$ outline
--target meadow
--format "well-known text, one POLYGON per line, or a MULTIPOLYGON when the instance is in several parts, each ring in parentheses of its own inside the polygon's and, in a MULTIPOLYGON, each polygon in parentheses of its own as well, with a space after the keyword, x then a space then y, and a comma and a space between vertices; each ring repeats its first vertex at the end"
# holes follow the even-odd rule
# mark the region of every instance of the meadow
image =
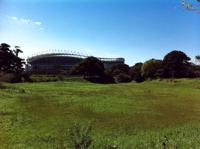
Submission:
POLYGON ((0 90, 0 148, 19 149, 61 149, 68 148, 69 137, 68 136, 68 130, 75 124, 82 126, 91 125, 92 129, 91 133, 92 141, 90 148, 99 149, 140 149, 148 148, 157 149, 178 148, 184 149, 193 148, 197 149, 200 148, 200 79, 177 79, 146 81, 142 83, 110 84, 94 84, 82 81, 69 81, 34 83, 3 84, 7 87, 0 90))

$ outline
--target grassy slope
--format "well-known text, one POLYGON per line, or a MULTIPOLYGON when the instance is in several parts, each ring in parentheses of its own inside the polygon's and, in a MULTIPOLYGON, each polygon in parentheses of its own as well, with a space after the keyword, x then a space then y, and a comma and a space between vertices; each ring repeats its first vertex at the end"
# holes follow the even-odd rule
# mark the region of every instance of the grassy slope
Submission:
POLYGON ((130 145, 131 148, 162 148, 164 144, 171 148, 187 148, 192 146, 197 149, 200 145, 200 140, 197 140, 200 136, 200 80, 190 80, 183 79, 171 81, 169 80, 159 81, 150 81, 139 84, 134 83, 110 85, 92 84, 84 82, 65 82, 43 83, 36 83, 6 84, 10 88, 5 90, 0 90, 0 144, 1 148, 5 147, 20 148, 53 148, 57 147, 63 142, 65 142, 65 134, 70 126, 75 122, 83 124, 88 122, 92 122, 94 139, 96 139, 97 144, 101 142, 109 141, 109 138, 119 145, 123 144, 130 145))

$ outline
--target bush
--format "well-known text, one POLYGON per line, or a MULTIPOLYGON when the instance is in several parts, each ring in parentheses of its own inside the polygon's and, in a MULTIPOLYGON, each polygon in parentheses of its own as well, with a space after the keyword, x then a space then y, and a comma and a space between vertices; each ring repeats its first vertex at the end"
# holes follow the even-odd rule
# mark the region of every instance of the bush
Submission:
POLYGON ((133 80, 137 82, 141 82, 144 81, 144 78, 142 77, 141 70, 143 63, 137 63, 132 67, 131 68, 129 72, 129 74, 133 80))
POLYGON ((0 81, 0 89, 6 89, 6 88, 0 81))
POLYGON ((0 73, 0 81, 5 82, 16 83, 21 81, 21 75, 19 75, 12 73, 0 73))
POLYGON ((103 75, 98 77, 84 78, 87 80, 93 83, 101 83, 106 84, 115 83, 115 80, 112 76, 108 75, 103 75))
POLYGON ((181 51, 175 51, 177 50, 169 52, 165 57, 164 56, 163 63, 164 73, 165 77, 173 78, 177 78, 188 77, 188 70, 190 66, 190 65, 189 61, 191 60, 185 53, 181 51))
POLYGON ((142 76, 146 79, 148 78, 152 79, 153 78, 162 77, 162 62, 161 60, 151 59, 147 61, 142 65, 141 72, 142 76))
POLYGON ((33 80, 31 78, 31 74, 27 73, 23 73, 21 76, 22 80, 22 82, 33 82, 33 80))
POLYGON ((68 140, 69 148, 74 149, 88 149, 92 143, 91 130, 91 125, 83 126, 78 125, 80 124, 76 124, 72 126, 68 131, 68 140))
POLYGON ((194 77, 199 78, 200 78, 200 71, 194 71, 194 77))
POLYGON ((64 81, 65 77, 63 74, 59 74, 58 76, 57 74, 57 79, 60 81, 64 81))
POLYGON ((0 73, 0 81, 5 82, 13 83, 26 82, 33 82, 31 78, 30 79, 30 74, 26 73, 18 73, 20 74, 12 73, 2 73, 4 72, 0 73))
POLYGON ((29 78, 33 81, 31 82, 54 82, 59 81, 57 76, 53 75, 33 75, 29 78))
POLYGON ((113 70, 112 75, 112 76, 116 76, 122 73, 126 73, 122 71, 124 70, 121 70, 117 68, 118 69, 113 70))
POLYGON ((109 75, 105 74, 104 75, 95 77, 91 77, 85 78, 86 80, 91 82, 94 83, 101 83, 106 84, 115 83, 115 81, 113 77, 109 75))
POLYGON ((128 73, 130 69, 128 65, 124 64, 117 64, 113 65, 110 69, 109 74, 113 76, 116 76, 122 73, 127 74, 128 74, 128 73))
POLYGON ((132 81, 131 76, 127 74, 122 73, 118 75, 115 77, 115 82, 120 83, 122 83, 125 82, 123 83, 127 82, 131 82, 132 81))
POLYGON ((82 75, 86 78, 89 77, 93 77, 100 76, 104 74, 104 65, 98 58, 94 57, 88 57, 76 65, 70 70, 70 74, 75 75, 82 75))

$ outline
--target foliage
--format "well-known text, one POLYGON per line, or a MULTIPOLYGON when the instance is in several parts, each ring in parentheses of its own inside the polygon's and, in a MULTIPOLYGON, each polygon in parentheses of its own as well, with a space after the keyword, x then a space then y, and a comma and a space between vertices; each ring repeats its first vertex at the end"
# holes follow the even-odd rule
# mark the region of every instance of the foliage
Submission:
POLYGON ((89 57, 85 59, 81 62, 75 66, 74 67, 72 71, 72 74, 80 74, 85 76, 83 77, 93 77, 100 76, 104 74, 104 66, 102 62, 97 58, 93 57, 89 57))
POLYGON ((115 75, 115 79, 117 83, 130 82, 132 81, 132 79, 129 75, 124 73, 122 73, 118 74, 116 77, 115 75))
POLYGON ((142 65, 141 72, 142 76, 145 78, 152 78, 161 77, 160 74, 161 76, 161 72, 160 72, 162 69, 162 62, 163 64, 162 60, 151 59, 147 61, 142 65))
POLYGON ((68 139, 69 147, 72 149, 88 149, 90 146, 92 142, 91 131, 91 125, 83 126, 85 125, 81 126, 80 124, 75 124, 70 128, 68 130, 68 139))
POLYGON ((117 64, 113 65, 110 69, 109 75, 110 73, 112 76, 116 76, 120 74, 121 73, 128 74, 128 73, 130 69, 130 67, 128 65, 124 64, 117 64))
POLYGON ((15 48, 16 48, 15 50, 11 50, 10 47, 11 46, 5 43, 2 43, 0 46, 0 70, 1 72, 10 73, 18 73, 18 74, 22 72, 23 70, 23 68, 24 60, 18 57, 18 53, 21 52, 23 52, 19 49, 20 48, 16 46, 15 48))
POLYGON ((117 64, 113 65, 110 69, 106 71, 106 73, 108 76, 112 76, 115 80, 115 82, 119 83, 126 82, 130 82, 132 80, 130 75, 129 74, 130 67, 128 65, 119 63, 120 64, 117 64))
POLYGON ((111 75, 107 74, 103 74, 103 75, 95 77, 84 78, 87 80, 91 82, 96 83, 108 84, 115 83, 115 81, 113 77, 111 75))
POLYGON ((11 73, 7 73, 1 72, 0 75, 0 81, 4 82, 8 82, 13 83, 21 82, 22 78, 22 75, 20 74, 11 73))
POLYGON ((2 81, 15 83, 16 82, 20 82, 22 77, 21 74, 23 71, 24 60, 18 57, 18 54, 23 52, 20 49, 20 47, 16 46, 14 50, 12 50, 10 49, 10 45, 6 44, 7 43, 2 43, 0 46, 0 74, 1 72, 0 80, 2 81))
POLYGON ((170 77, 174 78, 187 77, 188 68, 190 65, 189 61, 191 60, 184 52, 180 51, 177 51, 175 50, 170 52, 164 57, 163 61, 164 73, 165 77, 170 77))
POLYGON ((196 78, 200 77, 200 66, 199 65, 191 64, 188 69, 188 76, 191 78, 196 78))
POLYGON ((6 86, 2 84, 4 83, 0 82, 0 89, 6 89, 6 86))
POLYGON ((132 79, 137 82, 142 82, 143 80, 143 78, 141 72, 142 67, 143 63, 136 63, 135 65, 131 67, 129 73, 132 79))
POLYGON ((84 73, 82 71, 81 73, 80 67, 80 63, 74 65, 73 66, 70 70, 69 74, 72 75, 76 76, 80 76, 84 73))

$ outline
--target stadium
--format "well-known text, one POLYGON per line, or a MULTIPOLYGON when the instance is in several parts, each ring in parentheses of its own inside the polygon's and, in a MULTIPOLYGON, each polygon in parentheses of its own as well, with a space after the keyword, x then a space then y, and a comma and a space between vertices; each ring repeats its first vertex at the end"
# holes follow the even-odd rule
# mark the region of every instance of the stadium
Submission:
MULTIPOLYGON (((69 52, 46 52, 48 53, 37 54, 32 56, 28 58, 27 59, 26 71, 28 71, 34 74, 54 74, 64 71, 68 73, 75 64, 79 63, 83 60, 89 56, 81 54, 69 52)), ((107 69, 111 67, 116 64, 122 64, 126 61, 125 60, 124 58, 99 58, 98 56, 98 59, 102 61, 104 65, 105 69, 107 69)))

